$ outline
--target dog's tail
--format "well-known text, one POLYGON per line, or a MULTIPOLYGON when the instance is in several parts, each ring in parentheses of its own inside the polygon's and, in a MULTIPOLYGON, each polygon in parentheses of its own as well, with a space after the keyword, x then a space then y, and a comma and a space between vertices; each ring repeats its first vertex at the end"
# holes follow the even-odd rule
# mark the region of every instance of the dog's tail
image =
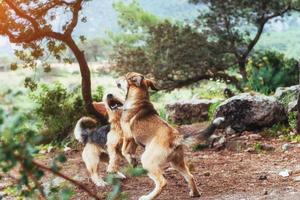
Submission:
POLYGON ((198 131, 199 132, 192 133, 184 136, 183 144, 187 145, 188 146, 192 146, 196 144, 198 144, 204 141, 207 141, 209 138, 222 123, 224 122, 225 118, 223 117, 219 117, 215 119, 212 122, 206 129, 198 131))
POLYGON ((74 135, 76 140, 85 144, 87 142, 89 135, 89 133, 97 127, 97 121, 92 118, 88 117, 82 117, 82 118, 78 120, 76 125, 74 129, 74 135))

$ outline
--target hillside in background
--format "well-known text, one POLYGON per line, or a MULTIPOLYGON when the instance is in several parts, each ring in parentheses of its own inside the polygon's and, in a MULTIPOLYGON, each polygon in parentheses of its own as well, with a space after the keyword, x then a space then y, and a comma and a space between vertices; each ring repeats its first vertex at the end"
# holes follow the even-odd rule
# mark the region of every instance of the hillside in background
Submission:
MULTIPOLYGON (((275 20, 267 25, 261 41, 257 47, 260 49, 273 49, 285 53, 289 56, 298 58, 300 54, 300 16, 297 14, 293 14, 292 16, 286 17, 284 21, 275 20)), ((93 0, 86 3, 83 15, 87 16, 89 22, 85 23, 80 23, 76 29, 75 36, 78 37, 82 34, 89 38, 98 38, 106 36, 105 32, 108 31, 116 32, 120 31, 117 22, 117 14, 113 8, 113 3, 117 0, 104 0, 106 1, 93 0)), ((188 0, 170 0, 166 1, 156 0, 139 0, 144 9, 157 15, 163 18, 169 18, 175 20, 180 20, 191 21, 196 17, 200 7, 188 3, 188 0)), ((0 37, 0 57, 12 55, 11 45, 4 39, 0 37)), ((125 0, 125 2, 130 2, 129 0, 125 0)))

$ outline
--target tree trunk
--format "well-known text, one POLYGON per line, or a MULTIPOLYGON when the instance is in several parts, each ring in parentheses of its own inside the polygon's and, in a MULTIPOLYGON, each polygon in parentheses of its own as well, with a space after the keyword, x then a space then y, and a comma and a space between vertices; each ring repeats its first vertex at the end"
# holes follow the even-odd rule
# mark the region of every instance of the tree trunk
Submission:
MULTIPOLYGON (((297 108, 297 121, 296 128, 297 134, 300 134, 300 92, 298 93, 297 108)), ((299 87, 300 85, 300 61, 299 59, 298 64, 299 80, 299 87)))
POLYGON ((239 61, 239 70, 242 77, 244 83, 246 83, 247 79, 246 63, 244 60, 243 60, 241 61, 239 61))
POLYGON ((65 41, 67 45, 72 51, 74 54, 78 62, 80 69, 82 80, 82 94, 85 105, 87 112, 95 116, 100 120, 102 124, 107 124, 107 120, 106 117, 96 111, 92 104, 93 100, 92 97, 91 88, 91 84, 90 71, 83 51, 81 51, 72 38, 70 38, 65 41))

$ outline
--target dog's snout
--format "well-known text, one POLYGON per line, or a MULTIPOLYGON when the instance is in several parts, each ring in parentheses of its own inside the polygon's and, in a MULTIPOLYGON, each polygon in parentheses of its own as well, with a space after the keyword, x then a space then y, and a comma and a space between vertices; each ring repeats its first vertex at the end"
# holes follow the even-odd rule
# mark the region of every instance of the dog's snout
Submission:
POLYGON ((121 84, 119 83, 117 83, 117 87, 120 88, 121 88, 121 84))
POLYGON ((109 99, 113 98, 113 95, 111 94, 107 94, 107 98, 109 99))

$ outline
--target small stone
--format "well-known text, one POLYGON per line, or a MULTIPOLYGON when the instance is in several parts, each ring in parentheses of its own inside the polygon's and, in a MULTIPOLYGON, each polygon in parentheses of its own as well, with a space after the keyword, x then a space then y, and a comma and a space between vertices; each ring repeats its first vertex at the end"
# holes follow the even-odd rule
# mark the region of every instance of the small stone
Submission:
POLYGON ((246 149, 245 148, 245 152, 251 153, 255 153, 255 149, 251 147, 250 147, 246 149))
POLYGON ((210 176, 210 172, 206 172, 202 175, 206 176, 210 176))
POLYGON ((267 175, 260 175, 258 179, 261 180, 267 180, 267 175))
POLYGON ((217 143, 217 144, 222 145, 224 145, 226 142, 226 138, 223 136, 222 136, 217 143))
POLYGON ((72 149, 70 147, 66 146, 65 145, 64 150, 65 153, 71 151, 72 149))
POLYGON ((284 144, 283 144, 281 148, 283 151, 287 151, 290 147, 290 144, 286 143, 284 144))
POLYGON ((264 190, 263 193, 263 195, 268 195, 268 191, 266 190, 264 190))
POLYGON ((81 182, 84 181, 85 178, 79 175, 77 175, 73 178, 76 180, 81 182))
POLYGON ((283 177, 287 177, 291 175, 292 174, 292 170, 286 169, 285 169, 281 171, 280 170, 279 175, 283 177))
POLYGON ((259 140, 263 137, 261 135, 257 134, 252 134, 248 135, 249 139, 255 140, 259 140))
POLYGON ((300 165, 299 165, 295 166, 295 168, 293 170, 293 174, 300 174, 300 165))
POLYGON ((57 187, 61 185, 62 183, 66 182, 66 180, 62 178, 58 177, 57 177, 53 179, 51 183, 52 183, 52 186, 57 187))
POLYGON ((231 135, 235 134, 237 132, 233 129, 231 128, 233 127, 229 126, 227 128, 226 126, 225 132, 226 134, 231 135))
POLYGON ((292 179, 296 182, 300 182, 300 176, 297 176, 292 179))

